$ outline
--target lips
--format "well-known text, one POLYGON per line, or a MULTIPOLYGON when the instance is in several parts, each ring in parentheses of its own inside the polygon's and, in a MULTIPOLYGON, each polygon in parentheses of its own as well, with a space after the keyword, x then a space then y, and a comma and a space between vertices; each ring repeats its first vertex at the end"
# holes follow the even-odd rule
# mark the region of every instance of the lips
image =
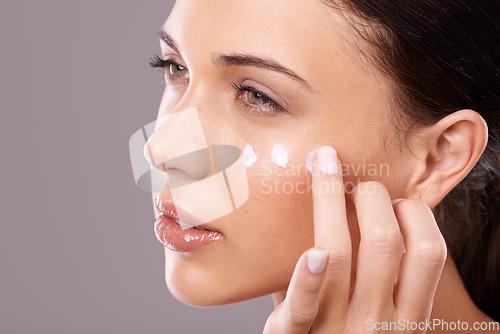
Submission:
POLYGON ((224 239, 222 233, 213 231, 192 228, 184 229, 170 217, 163 214, 156 219, 154 226, 155 234, 157 238, 163 246, 171 250, 181 252, 193 252, 224 239))
POLYGON ((198 224, 191 216, 182 214, 183 219, 189 222, 180 221, 173 202, 169 201, 163 201, 155 197, 155 205, 162 214, 158 216, 154 224, 155 235, 162 245, 171 250, 179 252, 192 252, 197 251, 211 244, 219 244, 224 238, 223 234, 208 224, 198 224), (190 228, 182 228, 182 225, 192 226, 190 228))

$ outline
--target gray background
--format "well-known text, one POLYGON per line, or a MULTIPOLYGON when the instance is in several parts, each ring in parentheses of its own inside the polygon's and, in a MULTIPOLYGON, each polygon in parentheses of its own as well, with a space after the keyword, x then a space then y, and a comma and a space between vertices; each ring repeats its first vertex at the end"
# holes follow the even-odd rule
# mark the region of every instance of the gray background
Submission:
POLYGON ((173 1, 162 0, 136 1, 11 1, 0 1, 0 163, 0 334, 24 333, 261 333, 265 322, 274 307, 269 296, 242 303, 213 308, 194 308, 181 303, 171 296, 164 282, 164 262, 163 247, 156 239, 153 232, 154 217, 150 195, 139 191, 135 186, 129 160, 128 141, 133 132, 154 119, 161 98, 162 86, 160 72, 147 68, 148 59, 160 51, 156 34, 169 14, 173 1))

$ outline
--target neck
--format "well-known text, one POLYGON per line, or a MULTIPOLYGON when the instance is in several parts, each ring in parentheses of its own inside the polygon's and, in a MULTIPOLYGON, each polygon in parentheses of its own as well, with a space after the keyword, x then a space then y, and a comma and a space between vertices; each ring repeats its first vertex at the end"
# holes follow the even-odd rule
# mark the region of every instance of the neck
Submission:
MULTIPOLYGON (((469 295, 462 281, 455 264, 450 253, 448 257, 442 273, 440 281, 437 288, 434 300, 434 304, 431 316, 431 323, 433 319, 445 321, 449 323, 466 322, 469 328, 466 332, 483 333, 492 333, 499 334, 500 330, 495 331, 491 329, 483 331, 479 330, 473 330, 474 322, 495 322, 477 307, 469 295)), ((435 331, 429 331, 428 333, 461 333, 465 330, 457 330, 455 331, 437 326, 435 331)))

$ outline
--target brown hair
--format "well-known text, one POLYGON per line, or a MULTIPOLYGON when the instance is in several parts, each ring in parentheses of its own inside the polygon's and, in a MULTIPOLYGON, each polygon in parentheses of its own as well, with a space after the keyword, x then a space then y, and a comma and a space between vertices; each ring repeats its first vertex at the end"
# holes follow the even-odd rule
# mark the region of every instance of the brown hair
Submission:
POLYGON ((357 18, 354 23, 356 30, 370 45, 371 55, 377 67, 395 84, 394 101, 398 111, 397 117, 405 133, 420 126, 433 124, 451 113, 463 109, 472 109, 479 113, 487 123, 489 131, 488 144, 478 163, 471 171, 434 209, 435 216, 466 287, 474 302, 490 317, 500 321, 500 101, 500 1, 489 0, 345 0, 338 2, 327 0, 327 5, 339 9, 346 9, 357 18))

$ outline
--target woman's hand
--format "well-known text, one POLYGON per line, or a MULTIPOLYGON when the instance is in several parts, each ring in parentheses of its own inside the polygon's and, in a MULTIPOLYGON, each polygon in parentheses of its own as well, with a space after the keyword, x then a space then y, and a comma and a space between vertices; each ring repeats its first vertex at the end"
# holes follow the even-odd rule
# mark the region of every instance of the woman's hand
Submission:
POLYGON ((426 333, 426 328, 406 328, 408 324, 423 323, 430 318, 434 295, 447 256, 446 245, 430 209, 422 200, 408 199, 393 204, 385 187, 377 182, 361 182, 348 195, 356 207, 360 236, 359 250, 357 256, 356 271, 352 270, 352 247, 346 214, 345 196, 341 165, 333 148, 324 147, 318 150, 318 158, 314 158, 313 169, 314 248, 303 253, 296 266, 284 300, 280 303, 269 317, 265 325, 264 334, 343 333, 426 333), (396 323, 396 328, 381 330, 382 324, 396 323), (403 238, 406 251, 402 256, 401 246, 403 238), (355 280, 351 291, 351 276, 355 273, 355 280))

